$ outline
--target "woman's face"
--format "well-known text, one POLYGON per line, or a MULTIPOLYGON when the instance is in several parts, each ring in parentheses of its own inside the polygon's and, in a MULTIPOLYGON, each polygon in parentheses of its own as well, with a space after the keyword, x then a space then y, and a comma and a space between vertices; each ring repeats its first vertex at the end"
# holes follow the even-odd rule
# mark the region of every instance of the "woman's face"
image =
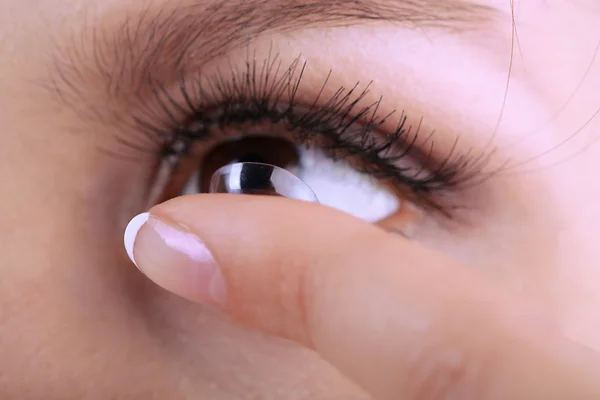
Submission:
MULTIPOLYGON (((600 224, 600 182, 595 173, 600 170, 600 59, 596 59, 600 37, 600 8, 595 1, 517 2, 459 0, 365 0, 349 2, 314 0, 234 1, 200 0, 161 1, 63 0, 50 2, 5 0, 0 3, 0 92, 2 209, 0 219, 0 397, 4 399, 136 398, 363 399, 363 395, 307 349, 242 328, 222 317, 173 296, 152 285, 129 262, 121 243, 127 220, 156 201, 180 194, 184 183, 222 141, 247 135, 266 138, 262 158, 276 157, 286 149, 272 138, 280 137, 312 150, 301 153, 324 167, 313 187, 330 205, 353 209, 347 198, 398 196, 400 209, 379 223, 470 264, 539 308, 556 328, 600 351, 600 272, 597 228, 600 224), (381 186, 363 186, 329 176, 333 143, 340 144, 344 173, 386 171, 381 186), (365 151, 366 136, 390 144, 391 151, 365 151), (404 129, 396 129, 405 115, 404 129)), ((375 201, 371 204, 376 221, 389 211, 375 201)), ((303 166, 308 182, 312 167, 303 166)))

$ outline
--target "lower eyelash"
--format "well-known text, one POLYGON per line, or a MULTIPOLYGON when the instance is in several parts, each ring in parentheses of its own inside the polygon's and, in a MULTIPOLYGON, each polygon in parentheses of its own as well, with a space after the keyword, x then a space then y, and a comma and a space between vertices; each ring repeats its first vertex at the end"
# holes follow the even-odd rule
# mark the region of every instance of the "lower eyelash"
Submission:
POLYGON ((350 89, 340 88, 326 100, 321 99, 331 74, 327 77, 312 104, 302 105, 296 101, 305 68, 297 58, 283 73, 277 56, 269 57, 260 67, 255 60, 246 63, 244 70, 232 69, 227 79, 220 71, 211 76, 192 79, 185 75, 180 76, 176 95, 171 94, 161 82, 153 82, 153 98, 134 120, 139 130, 159 143, 161 159, 173 165, 187 155, 194 143, 209 139, 226 128, 259 123, 284 124, 298 145, 318 148, 332 158, 350 161, 352 166, 362 172, 389 183, 404 197, 448 217, 455 206, 443 202, 444 195, 479 177, 488 157, 471 157, 467 154, 455 154, 455 147, 440 163, 432 160, 433 146, 431 141, 428 152, 423 152, 423 143, 418 149, 415 144, 420 133, 420 125, 415 129, 406 126, 407 117, 403 112, 396 130, 385 134, 381 128, 395 112, 379 115, 380 100, 367 106, 358 106, 369 92, 369 85, 359 93, 357 84, 350 89))

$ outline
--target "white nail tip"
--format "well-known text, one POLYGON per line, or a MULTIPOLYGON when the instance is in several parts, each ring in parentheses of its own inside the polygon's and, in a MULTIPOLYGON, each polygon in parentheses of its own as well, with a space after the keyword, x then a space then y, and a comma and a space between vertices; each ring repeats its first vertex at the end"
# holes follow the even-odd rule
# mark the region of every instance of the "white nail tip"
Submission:
POLYGON ((132 262, 137 266, 137 265, 134 259, 133 251, 135 239, 140 228, 145 224, 149 217, 149 213, 145 212, 138 215, 133 218, 129 223, 125 231, 124 236, 124 245, 128 255, 132 262))

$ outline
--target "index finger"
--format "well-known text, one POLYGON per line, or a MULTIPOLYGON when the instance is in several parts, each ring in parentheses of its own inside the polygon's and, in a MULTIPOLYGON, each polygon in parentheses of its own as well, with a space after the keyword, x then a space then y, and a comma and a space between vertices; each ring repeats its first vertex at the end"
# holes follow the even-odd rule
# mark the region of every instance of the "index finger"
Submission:
POLYGON ((135 261, 142 271, 164 288, 196 302, 217 306, 240 322, 260 330, 296 341, 315 350, 333 365, 379 399, 422 399, 445 398, 489 400, 494 399, 600 399, 600 364, 595 353, 541 328, 523 316, 522 306, 475 272, 432 251, 382 231, 369 224, 328 208, 285 199, 222 195, 200 195, 175 199, 154 208, 135 239, 135 261))

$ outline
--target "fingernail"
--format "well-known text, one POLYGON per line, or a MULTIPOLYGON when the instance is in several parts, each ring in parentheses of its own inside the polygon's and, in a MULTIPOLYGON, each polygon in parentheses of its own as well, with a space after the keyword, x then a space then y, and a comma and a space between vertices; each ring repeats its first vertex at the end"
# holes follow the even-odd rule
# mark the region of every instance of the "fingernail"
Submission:
POLYGON ((131 220, 126 228, 124 236, 124 243, 126 251, 131 261, 137 266, 137 264, 135 261, 133 253, 134 244, 136 236, 141 227, 145 224, 149 217, 149 213, 145 212, 140 214, 136 216, 131 220))
POLYGON ((194 301, 219 308, 225 308, 227 300, 226 286, 220 270, 211 252, 200 238, 183 227, 167 223, 153 215, 144 213, 133 218, 127 226, 124 237, 125 247, 130 258, 137 267, 153 281, 167 290, 194 301))

